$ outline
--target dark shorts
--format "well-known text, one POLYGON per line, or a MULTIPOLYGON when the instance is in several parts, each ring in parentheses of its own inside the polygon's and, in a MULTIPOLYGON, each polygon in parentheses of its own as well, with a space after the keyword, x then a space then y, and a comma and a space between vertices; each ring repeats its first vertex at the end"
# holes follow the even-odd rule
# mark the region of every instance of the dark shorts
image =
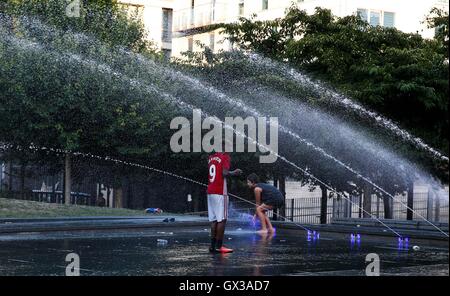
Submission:
POLYGON ((284 204, 285 203, 281 200, 269 200, 262 202, 267 205, 272 206, 274 208, 279 208, 283 206, 284 204))

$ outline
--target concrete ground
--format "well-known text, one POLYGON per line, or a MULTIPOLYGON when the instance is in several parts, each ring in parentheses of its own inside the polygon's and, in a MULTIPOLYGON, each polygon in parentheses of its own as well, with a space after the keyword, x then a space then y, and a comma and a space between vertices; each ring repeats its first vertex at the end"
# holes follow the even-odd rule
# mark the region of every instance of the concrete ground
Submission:
POLYGON ((0 221, 0 275, 64 275, 68 262, 64 261, 68 253, 77 253, 80 258, 80 275, 263 275, 336 276, 365 275, 367 253, 375 253, 379 256, 381 264, 380 275, 449 275, 449 253, 448 240, 424 240, 412 238, 408 245, 399 245, 397 238, 374 235, 362 234, 360 241, 350 241, 350 233, 327 232, 322 230, 318 239, 308 238, 303 229, 285 229, 279 225, 275 236, 259 236, 251 225, 236 221, 230 221, 225 235, 226 245, 235 248, 235 253, 225 255, 213 254, 208 253, 209 239, 209 227, 205 218, 190 216, 177 216, 175 222, 163 222, 165 216, 154 217, 128 218, 76 219, 19 221, 19 220, 0 221), (416 251, 412 250, 415 245, 421 248, 416 251), (158 243, 158 239, 167 241, 167 243, 158 243))

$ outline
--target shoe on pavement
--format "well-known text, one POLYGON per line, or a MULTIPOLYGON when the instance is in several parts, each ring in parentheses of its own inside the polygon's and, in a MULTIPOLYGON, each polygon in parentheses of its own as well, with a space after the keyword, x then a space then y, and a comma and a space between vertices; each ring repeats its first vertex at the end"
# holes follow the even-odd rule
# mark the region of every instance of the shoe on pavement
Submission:
POLYGON ((233 251, 233 249, 227 248, 223 246, 222 247, 218 249, 216 247, 215 251, 221 253, 232 253, 233 251))

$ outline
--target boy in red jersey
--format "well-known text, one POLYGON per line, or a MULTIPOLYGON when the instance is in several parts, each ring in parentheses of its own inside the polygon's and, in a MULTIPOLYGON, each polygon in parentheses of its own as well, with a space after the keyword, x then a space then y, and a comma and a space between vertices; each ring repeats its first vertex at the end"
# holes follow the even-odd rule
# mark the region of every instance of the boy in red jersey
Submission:
POLYGON ((226 178, 230 176, 238 176, 243 172, 239 169, 230 172, 230 157, 228 153, 224 152, 217 152, 209 156, 208 163, 209 172, 207 193, 208 197, 208 213, 209 221, 212 222, 211 227, 211 245, 209 249, 212 252, 229 253, 234 251, 223 246, 223 240, 226 222, 228 214, 228 204, 227 185, 226 178))

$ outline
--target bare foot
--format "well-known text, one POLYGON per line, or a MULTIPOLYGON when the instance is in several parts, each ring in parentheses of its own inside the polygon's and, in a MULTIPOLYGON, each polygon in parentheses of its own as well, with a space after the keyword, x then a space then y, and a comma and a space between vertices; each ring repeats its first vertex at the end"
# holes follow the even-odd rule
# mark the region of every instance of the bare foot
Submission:
POLYGON ((274 233, 275 231, 275 229, 273 228, 269 228, 268 231, 270 233, 274 233))
POLYGON ((268 232, 268 230, 266 229, 260 229, 262 230, 258 230, 257 233, 263 235, 267 234, 268 232))

